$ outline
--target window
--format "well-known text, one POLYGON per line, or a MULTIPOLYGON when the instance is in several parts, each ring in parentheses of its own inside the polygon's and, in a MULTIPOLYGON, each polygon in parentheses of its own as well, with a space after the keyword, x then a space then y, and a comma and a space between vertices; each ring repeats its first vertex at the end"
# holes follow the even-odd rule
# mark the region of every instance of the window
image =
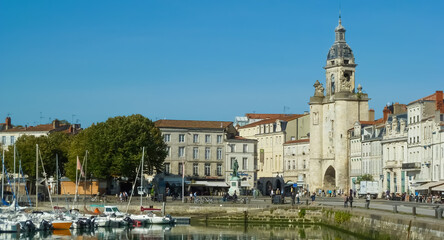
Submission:
POLYGON ((247 153, 248 151, 248 145, 247 144, 243 144, 243 153, 247 153))
POLYGON ((198 147, 194 147, 193 150, 193 159, 198 159, 198 147))
POLYGON ((168 158, 171 154, 171 149, 168 145, 166 148, 168 158))
POLYGON ((217 160, 221 160, 222 158, 222 148, 217 148, 217 160))
POLYGON ((170 173, 170 163, 165 163, 165 173, 168 174, 170 173))
POLYGON ((235 152, 235 144, 229 144, 228 147, 229 145, 230 152, 235 152))
POLYGON ((164 142, 170 142, 170 136, 171 138, 170 134, 165 134, 164 137, 164 142))
POLYGON ((243 158, 242 164, 242 168, 243 170, 247 170, 248 168, 248 158, 243 158))
POLYGON ((220 176, 222 176, 222 164, 217 164, 217 168, 216 172, 217 170, 217 175, 220 176))
POLYGON ((194 176, 198 176, 198 163, 193 163, 193 174, 194 176))
POLYGON ((184 157, 185 155, 185 150, 184 152, 185 148, 186 147, 179 147, 178 151, 179 149, 178 153, 178 157, 184 157))
POLYGON ((179 163, 178 166, 178 175, 180 175, 184 174, 183 169, 184 171, 183 167, 183 163, 179 163))
POLYGON ((210 169, 210 165, 211 164, 207 163, 205 165, 205 176, 210 176, 211 168, 210 169))
POLYGON ((185 142, 185 134, 179 134, 179 142, 185 142))
POLYGON ((230 164, 230 169, 233 170, 234 163, 236 159, 235 157, 231 157, 230 164))
POLYGON ((293 170, 297 169, 296 168, 295 160, 293 160, 293 170))
POLYGON ((15 137, 13 136, 11 136, 10 139, 11 145, 14 145, 15 141, 15 137))
POLYGON ((206 160, 210 159, 211 154, 210 153, 210 149, 211 148, 207 147, 205 149, 205 158, 206 160))
POLYGON ((303 160, 303 169, 306 169, 306 160, 303 160))
POLYGON ((198 134, 194 134, 193 137, 193 143, 198 143, 199 141, 198 137, 200 136, 198 134))
POLYGON ((2 144, 5 145, 6 143, 6 136, 3 136, 2 139, 2 144))
POLYGON ((207 135, 209 134, 205 135, 205 143, 211 143, 211 135, 207 135))
POLYGON ((222 143, 222 135, 217 135, 217 143, 222 143))

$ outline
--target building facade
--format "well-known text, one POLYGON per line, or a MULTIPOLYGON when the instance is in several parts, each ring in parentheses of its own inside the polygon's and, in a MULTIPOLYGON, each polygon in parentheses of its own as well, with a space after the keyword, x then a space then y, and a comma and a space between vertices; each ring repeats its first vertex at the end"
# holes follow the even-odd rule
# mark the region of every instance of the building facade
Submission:
POLYGON ((167 175, 170 173, 180 175, 184 174, 189 179, 193 181, 225 182, 226 178, 226 155, 227 139, 231 139, 235 137, 237 133, 231 122, 213 121, 198 121, 176 120, 159 120, 155 122, 155 126, 159 128, 167 145, 168 154, 164 163, 164 171, 167 175))
POLYGON ((5 123, 0 131, 0 142, 3 148, 6 149, 10 146, 14 144, 21 136, 25 135, 38 137, 41 136, 46 136, 51 133, 58 132, 64 132, 68 134, 75 134, 82 130, 81 129, 80 124, 66 124, 62 123, 58 120, 54 120, 51 124, 45 124, 34 126, 17 127, 13 127, 11 123, 11 118, 7 116, 5 123))
POLYGON ((382 141, 383 159, 383 189, 388 193, 402 194, 410 192, 408 178, 406 172, 403 168, 403 164, 407 162, 407 142, 408 132, 407 113, 395 115, 390 116, 385 125, 385 130, 382 141))
POLYGON ((225 171, 224 173, 226 182, 229 182, 232 176, 234 163, 236 160, 238 163, 238 174, 241 181, 241 187, 245 189, 242 190, 249 190, 256 187, 257 175, 257 140, 252 139, 248 139, 237 136, 226 140, 226 146, 225 171))
POLYGON ((284 144, 284 178, 286 182, 290 182, 297 183, 299 187, 306 188, 307 182, 307 176, 309 172, 310 166, 309 167, 310 159, 310 139, 306 138, 306 139, 295 140, 289 141, 284 144))

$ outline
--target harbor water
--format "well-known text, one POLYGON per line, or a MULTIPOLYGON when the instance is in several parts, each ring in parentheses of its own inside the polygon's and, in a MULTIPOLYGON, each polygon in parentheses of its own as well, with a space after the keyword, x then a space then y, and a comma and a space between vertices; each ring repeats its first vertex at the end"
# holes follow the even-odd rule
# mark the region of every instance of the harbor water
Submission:
POLYGON ((208 226, 192 225, 179 225, 175 226, 165 225, 153 225, 145 227, 129 228, 98 228, 93 231, 81 230, 74 230, 52 231, 29 233, 4 233, 0 234, 0 239, 175 239, 179 240, 186 239, 235 239, 239 240, 246 239, 250 240, 269 239, 307 239, 340 240, 348 240, 361 239, 356 236, 324 226, 314 225, 265 225, 258 224, 245 226, 241 225, 218 224, 206 225, 208 226))

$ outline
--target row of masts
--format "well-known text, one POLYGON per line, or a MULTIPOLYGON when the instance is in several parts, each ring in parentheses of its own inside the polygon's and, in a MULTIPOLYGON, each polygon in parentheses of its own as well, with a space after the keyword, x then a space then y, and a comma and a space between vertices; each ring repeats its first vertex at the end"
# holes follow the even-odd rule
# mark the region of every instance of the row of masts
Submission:
MULTIPOLYGON (((39 159, 42 166, 43 174, 45 185, 49 194, 49 198, 52 206, 53 204, 49 187, 45 170, 39 149, 38 143, 36 146, 36 177, 35 190, 36 194, 35 203, 35 207, 37 210, 39 199, 39 170, 39 159)), ((77 156, 76 171, 76 176, 75 183, 76 187, 75 191, 74 202, 75 204, 77 202, 78 194, 78 186, 80 182, 81 175, 84 175, 85 179, 84 184, 85 184, 84 189, 85 199, 86 197, 87 177, 86 172, 88 151, 86 150, 84 159, 83 160, 83 164, 79 166, 79 160, 77 156), (83 165, 86 171, 83 173, 83 165), (79 170, 81 174, 79 177, 78 175, 79 170)), ((143 182, 143 167, 144 163, 145 147, 142 147, 142 157, 140 171, 141 175, 140 180, 140 188, 142 193, 140 195, 140 206, 144 205, 143 204, 143 195, 144 191, 143 182)), ((14 165, 13 170, 14 182, 12 191, 14 194, 14 198, 17 199, 17 195, 18 189, 16 183, 16 146, 14 143, 14 165)), ((2 161, 2 186, 1 199, 4 200, 4 192, 5 166, 4 158, 5 154, 5 150, 3 148, 2 161)), ((59 177, 58 158, 58 154, 56 154, 56 175, 55 179, 57 183, 56 189, 58 195, 58 183, 59 177)), ((21 168, 21 161, 20 163, 20 170, 21 168)), ((132 195, 134 191, 133 189, 132 195)), ((137 175, 136 178, 137 181, 137 175)))

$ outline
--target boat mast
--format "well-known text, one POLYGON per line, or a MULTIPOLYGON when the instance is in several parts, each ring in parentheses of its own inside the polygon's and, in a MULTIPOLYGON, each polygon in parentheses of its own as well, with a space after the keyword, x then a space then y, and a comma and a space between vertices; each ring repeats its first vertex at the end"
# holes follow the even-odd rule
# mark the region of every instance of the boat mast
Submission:
POLYGON ((84 179, 85 179, 84 182, 85 180, 84 185, 84 205, 86 205, 86 197, 87 181, 87 159, 88 151, 87 149, 85 154, 85 158, 84 169, 85 167, 84 176, 85 174, 84 179))
POLYGON ((143 185, 143 172, 144 156, 144 151, 145 147, 143 147, 142 157, 141 170, 141 186, 142 194, 140 196, 140 206, 144 205, 143 204, 143 194, 144 190, 143 185))
POLYGON ((55 191, 57 198, 57 205, 59 205, 59 190, 58 192, 59 186, 59 175, 58 160, 58 155, 56 152, 56 187, 55 191))
POLYGON ((38 207, 38 150, 39 152, 38 148, 38 144, 36 144, 36 210, 38 207))
POLYGON ((5 151, 3 148, 2 157, 2 188, 1 197, 3 201, 4 195, 4 173, 5 175, 4 168, 4 159, 5 151))
POLYGON ((76 172, 75 184, 76 184, 75 192, 75 196, 73 206, 72 206, 74 210, 74 205, 75 205, 77 200, 78 184, 78 171, 80 162, 78 156, 77 157, 76 172))
POLYGON ((13 155, 14 159, 13 157, 14 161, 14 165, 13 169, 14 173, 13 175, 14 183, 13 189, 14 188, 13 192, 15 193, 17 199, 16 182, 16 145, 14 142, 14 157, 13 155))

